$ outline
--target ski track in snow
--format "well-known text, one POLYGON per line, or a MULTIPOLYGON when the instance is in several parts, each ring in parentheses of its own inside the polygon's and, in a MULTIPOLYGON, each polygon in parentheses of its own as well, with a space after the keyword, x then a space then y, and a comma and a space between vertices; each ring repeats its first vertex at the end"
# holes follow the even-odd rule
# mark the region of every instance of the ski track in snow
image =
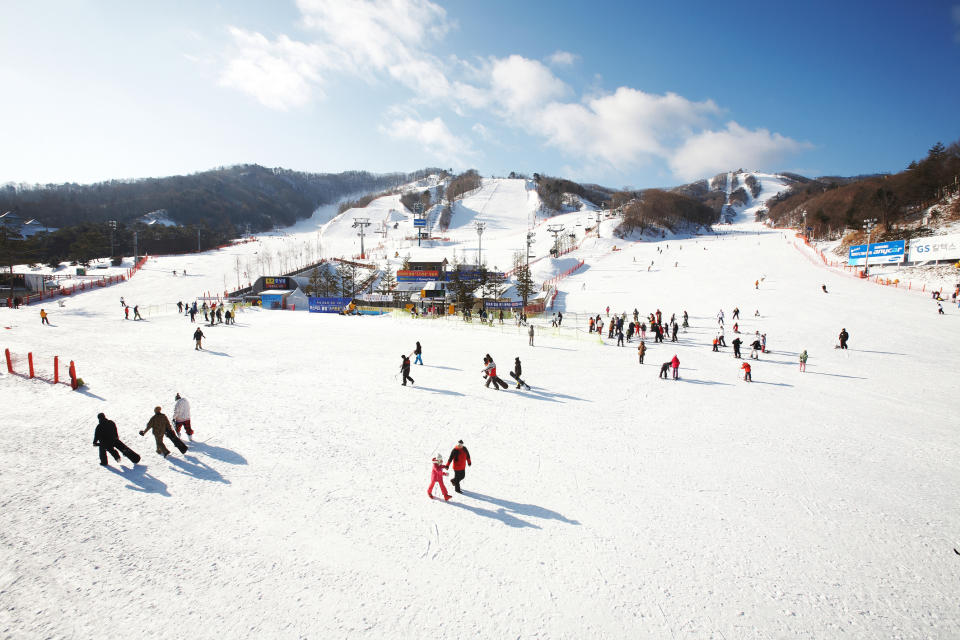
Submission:
MULTIPOLYGON (((747 222, 726 226, 723 234, 634 243, 611 238, 605 221, 601 237, 565 258, 589 257, 586 267, 560 282, 565 331, 540 322, 536 347, 528 347, 524 329, 453 322, 246 310, 234 326, 205 327, 207 352, 192 350, 190 321, 159 306, 223 288, 240 257, 317 235, 317 225, 214 253, 154 258, 130 282, 77 295, 51 310, 52 327, 40 327, 37 306, 0 312, 4 348, 75 361, 88 387, 80 392, 4 374, 0 378, 5 430, 0 431, 0 636, 14 638, 346 637, 683 638, 915 638, 960 636, 960 561, 957 556, 960 439, 952 403, 960 348, 955 306, 938 318, 929 300, 831 274, 794 249, 782 234, 747 222), (622 348, 585 332, 586 318, 610 305, 612 312, 690 312, 692 326, 677 343, 649 344, 645 364, 638 365, 635 341, 622 348), (164 461, 139 434, 157 403, 170 415, 176 391, 190 399, 198 443, 164 461), (754 361, 754 384, 744 382, 730 348, 711 353, 717 311, 724 308, 730 344, 733 306, 740 306, 742 333, 766 332, 771 352, 754 361), (462 437, 473 455, 463 488, 450 502, 426 499, 431 455, 446 453, 462 437), (117 422, 121 436, 144 460, 101 468, 91 439, 99 410, 117 422), (519 354, 531 391, 485 389, 480 372, 483 353, 493 354, 504 377, 519 354), (423 343, 425 366, 413 365, 414 388, 399 386, 397 354, 410 352, 416 339, 423 343), (124 321, 119 296, 154 311, 144 322, 124 321), (657 380, 658 365, 678 354, 681 380, 657 380), (851 332, 849 352, 832 348, 843 326, 851 332), (796 369, 801 349, 810 352, 807 374, 796 369)), ((483 255, 508 256, 522 242, 533 207, 524 181, 486 182, 453 218, 466 255, 476 246, 469 208, 488 222, 483 255)), ((349 242, 344 230, 322 235, 325 247, 349 242)), ((323 226, 349 228, 350 212, 323 226)), ((584 213, 562 215, 572 226, 584 213)))

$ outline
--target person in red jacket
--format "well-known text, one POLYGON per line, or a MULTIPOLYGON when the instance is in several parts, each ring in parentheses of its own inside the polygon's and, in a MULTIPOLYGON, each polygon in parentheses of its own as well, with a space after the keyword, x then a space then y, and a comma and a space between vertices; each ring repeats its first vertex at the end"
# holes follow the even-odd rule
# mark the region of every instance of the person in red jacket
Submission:
POLYGON ((432 461, 433 465, 431 475, 431 482, 428 491, 428 495, 431 499, 434 497, 432 492, 435 484, 439 483, 440 488, 444 499, 448 501, 451 497, 447 490, 443 481, 443 476, 446 475, 444 469, 442 456, 438 454, 432 461))
POLYGON ((751 370, 751 365, 747 362, 743 362, 741 367, 744 371, 744 381, 752 381, 751 370))
POLYGON ((672 357, 671 364, 673 376, 673 379, 678 379, 679 360, 676 354, 672 357))
POLYGON ((460 483, 465 477, 465 470, 466 466, 473 466, 468 449, 464 445, 463 441, 459 440, 457 444, 451 452, 445 467, 448 470, 452 462, 454 470, 454 477, 451 482, 454 486, 456 493, 462 493, 460 483))

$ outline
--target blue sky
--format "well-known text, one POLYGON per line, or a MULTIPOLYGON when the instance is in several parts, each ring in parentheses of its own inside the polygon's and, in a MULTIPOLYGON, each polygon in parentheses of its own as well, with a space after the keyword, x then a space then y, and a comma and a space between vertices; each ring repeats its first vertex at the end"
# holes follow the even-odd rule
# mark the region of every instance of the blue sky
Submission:
POLYGON ((0 182, 81 182, 178 174, 246 162, 310 171, 411 170, 425 166, 476 168, 486 175, 538 172, 617 187, 670 186, 735 168, 845 175, 900 170, 939 140, 949 144, 960 136, 960 2, 805 2, 782 7, 708 2, 432 2, 425 0, 308 0, 244 3, 79 1, 6 4, 0 27, 0 150, 0 182))

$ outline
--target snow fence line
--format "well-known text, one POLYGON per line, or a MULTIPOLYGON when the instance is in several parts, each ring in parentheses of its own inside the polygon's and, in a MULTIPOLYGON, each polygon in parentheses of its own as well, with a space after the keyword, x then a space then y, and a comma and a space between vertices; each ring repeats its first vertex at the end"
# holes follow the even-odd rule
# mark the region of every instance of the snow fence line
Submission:
MULTIPOLYGON (((96 287, 102 287, 111 285, 126 281, 141 269, 146 262, 149 256, 145 256, 132 267, 128 269, 126 275, 106 276, 96 280, 86 281, 80 284, 49 291, 42 291, 39 293, 26 295, 22 299, 22 304, 26 305, 46 299, 51 299, 60 296, 66 296, 88 290, 92 290, 96 287)), ((12 308, 12 298, 7 298, 7 306, 12 308)))
POLYGON ((787 241, 803 255, 815 264, 824 266, 841 274, 858 280, 891 287, 901 291, 925 294, 926 283, 922 283, 920 287, 914 289, 910 280, 905 286, 897 279, 891 279, 880 276, 864 277, 862 269, 829 259, 823 252, 810 244, 809 239, 798 233, 795 237, 803 240, 804 246, 814 253, 821 261, 816 260, 795 240, 787 241))
MULTIPOLYGON (((431 316, 424 314, 416 318, 411 318, 409 312, 402 309, 390 308, 374 308, 380 310, 395 320, 414 322, 423 321, 444 322, 446 326, 459 330, 472 330, 517 335, 527 339, 529 324, 533 324, 535 328, 535 340, 543 337, 547 337, 598 345, 604 345, 602 337, 596 334, 590 334, 583 329, 575 326, 568 326, 552 327, 545 324, 528 323, 528 325, 518 325, 513 321, 507 322, 505 317, 505 321, 502 325, 496 318, 493 323, 481 321, 475 314, 470 320, 464 320, 462 315, 446 315, 431 316)), ((568 319, 565 314, 564 320, 568 319)))
POLYGON ((53 384, 67 384, 75 391, 78 387, 78 380, 74 361, 70 361, 67 370, 67 379, 60 380, 60 357, 55 355, 50 361, 49 357, 35 361, 33 352, 28 352, 25 356, 11 352, 8 347, 4 351, 7 372, 12 375, 16 375, 30 379, 36 379, 53 384))

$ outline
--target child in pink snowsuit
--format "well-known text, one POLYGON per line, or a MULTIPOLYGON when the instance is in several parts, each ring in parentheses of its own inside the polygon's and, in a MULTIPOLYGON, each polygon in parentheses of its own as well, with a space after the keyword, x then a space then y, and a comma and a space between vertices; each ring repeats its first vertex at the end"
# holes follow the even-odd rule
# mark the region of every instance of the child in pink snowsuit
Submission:
POLYGON ((435 484, 439 483, 439 484, 444 500, 449 500, 451 497, 446 488, 443 481, 443 476, 447 474, 444 469, 442 457, 438 456, 432 460, 433 464, 433 467, 431 475, 431 482, 428 491, 428 496, 432 499, 433 497, 432 492, 435 484))

